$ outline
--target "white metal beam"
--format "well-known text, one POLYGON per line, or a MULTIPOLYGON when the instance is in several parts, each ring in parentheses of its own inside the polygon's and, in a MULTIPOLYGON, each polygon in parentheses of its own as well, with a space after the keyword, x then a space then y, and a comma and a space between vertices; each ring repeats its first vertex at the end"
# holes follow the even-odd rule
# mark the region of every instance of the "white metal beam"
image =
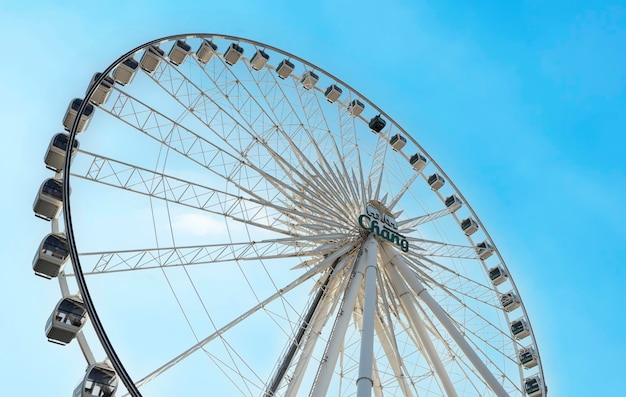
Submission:
POLYGON ((439 356, 422 321, 417 312, 409 289, 398 273, 397 267, 395 261, 396 256, 392 256, 383 246, 382 252, 387 261, 395 266, 388 266, 385 268, 393 286, 397 293, 402 307, 425 350, 426 356, 432 366, 440 381, 447 396, 452 397, 456 397, 457 393, 439 356))
POLYGON ((339 274, 343 273, 346 259, 343 257, 341 265, 336 267, 341 267, 341 271, 337 270, 337 275, 330 283, 327 294, 324 298, 320 310, 313 319, 311 329, 304 343, 300 357, 293 372, 293 375, 284 395, 286 397, 296 397, 298 393, 315 346, 320 337, 323 328, 331 314, 333 313, 339 300, 339 291, 342 291, 349 281, 348 276, 340 277, 339 274))
POLYGON ((490 389, 499 397, 508 397, 508 394, 492 373, 459 331, 439 304, 429 293, 416 275, 406 264, 402 258, 397 256, 392 259, 396 265, 398 270, 408 284, 418 297, 426 304, 449 334, 460 348, 482 377, 490 389))
MULTIPOLYGON (((325 350, 323 359, 319 366, 317 375, 309 397, 326 397, 328 389, 344 340, 346 331, 356 304, 356 299, 364 277, 363 269, 365 266, 364 250, 362 249, 354 267, 354 274, 350 282, 344 295, 343 302, 338 314, 331 334, 325 350)), ((370 235, 367 239, 374 239, 374 235, 370 235)))
POLYGON ((364 251, 362 260, 365 262, 365 285, 363 311, 359 369, 358 377, 356 382, 357 388, 357 397, 370 397, 372 389, 374 383, 372 375, 373 365, 373 354, 374 326, 377 304, 377 287, 376 285, 378 269, 377 265, 378 247, 378 241, 371 235, 364 246, 364 251))

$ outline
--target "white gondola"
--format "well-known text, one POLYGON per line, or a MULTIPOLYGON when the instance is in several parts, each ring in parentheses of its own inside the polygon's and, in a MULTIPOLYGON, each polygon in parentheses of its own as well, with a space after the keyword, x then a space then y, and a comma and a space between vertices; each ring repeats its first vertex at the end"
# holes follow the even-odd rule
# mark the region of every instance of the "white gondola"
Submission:
POLYGON ((125 60, 117 66, 113 73, 113 80, 122 85, 126 85, 131 82, 139 66, 139 64, 134 58, 130 57, 125 60))
POLYGON ((510 312, 516 309, 521 306, 521 301, 517 295, 512 291, 505 293, 500 295, 500 301, 505 311, 510 312))
MULTIPOLYGON (((92 95, 89 100, 94 105, 98 106, 106 102, 114 84, 113 78, 106 76, 94 91, 92 95)), ((96 82, 102 75, 102 74, 98 72, 93 75, 90 86, 96 82)))
POLYGON ((305 71, 302 76, 300 80, 300 81, 304 88, 308 90, 314 87, 319 80, 319 76, 315 73, 312 71, 305 71))
POLYGON ((224 54, 224 59, 227 64, 231 66, 232 66, 238 62, 238 61, 242 56, 244 51, 243 48, 236 43, 231 43, 230 45, 224 54))
MULTIPOLYGON (((66 131, 70 131, 75 121, 78 114, 78 111, 82 103, 82 99, 76 98, 71 101, 65 114, 63 120, 63 125, 66 131)), ((78 126, 76 132, 80 133, 84 131, 95 110, 93 104, 87 104, 83 112, 80 117, 78 126)))
POLYGON ((114 396, 118 386, 118 378, 113 368, 107 363, 96 363, 88 367, 84 377, 74 391, 73 397, 112 397, 114 396))
POLYGON ((510 328, 513 335, 516 340, 520 340, 530 335, 530 328, 525 318, 519 318, 511 323, 510 328))
POLYGON ((402 149, 406 144, 407 140, 403 135, 399 134, 396 134, 391 137, 389 142, 394 150, 398 151, 402 149))
MULTIPOLYGON (((46 152, 44 160, 46 167, 54 171, 59 172, 64 168, 67 149, 67 144, 69 140, 69 135, 62 133, 58 133, 53 136, 46 152)), ((75 139, 72 146, 72 150, 70 152, 70 157, 73 157, 74 153, 78 150, 79 145, 78 140, 75 139)))
POLYGON ((490 269, 489 270, 489 277, 493 284, 496 286, 501 284, 508 280, 508 273, 504 267, 499 265, 490 269))
POLYGON ((435 173, 430 176, 429 177, 427 181, 432 190, 438 191, 445 183, 445 181, 443 177, 437 173, 435 173))
POLYGON ((66 297, 61 299, 57 304, 46 324, 46 335, 49 341, 58 344, 64 345, 72 341, 87 321, 87 312, 82 300, 78 295, 66 297))
POLYGON ((261 49, 257 49, 257 50, 253 56, 250 60, 250 64, 253 69, 259 71, 266 65, 269 59, 269 55, 261 49))
POLYGON ((476 245, 476 251, 478 256, 481 260, 485 260, 491 256, 492 256, 495 251, 493 247, 489 242, 486 240, 476 245))
POLYGON ((46 220, 50 220, 57 217, 62 207, 62 194, 63 187, 61 181, 52 178, 44 181, 41 186, 35 199, 33 206, 33 210, 38 217, 46 220))
POLYGON ((350 114, 354 117, 358 117, 362 112, 363 111, 365 106, 360 100, 356 99, 353 99, 348 106, 348 110, 350 114))
POLYGON ((469 236, 476 232, 479 228, 478 224, 472 217, 464 219, 461 223, 461 227, 465 235, 469 236))
POLYGON ((457 196, 455 195, 451 195, 445 199, 445 204, 451 214, 455 212, 462 207, 462 203, 461 199, 457 196))
POLYGON ((178 66, 182 64, 191 50, 191 46, 182 40, 177 40, 172 47, 168 55, 171 62, 178 66))
POLYGON ((328 102, 332 103, 336 101, 339 98, 342 93, 342 89, 340 87, 335 84, 331 84, 325 91, 325 96, 328 102))
POLYGON ((529 369, 535 367, 538 363, 538 358, 536 350, 533 345, 522 349, 521 348, 518 354, 519 361, 523 365, 525 369, 529 369))
POLYGON ((426 157, 419 153, 417 153, 411 156, 409 161, 413 168, 416 172, 421 172, 426 165, 427 161, 426 157))
POLYGON ((524 380, 524 389, 528 397, 544 397, 543 388, 543 382, 540 375, 534 375, 524 380))
POLYGON ((292 62, 287 59, 283 59, 276 68, 276 71, 280 79, 286 79, 293 71, 295 67, 295 66, 292 62))
POLYGON ((145 51, 140 61, 140 66, 145 72, 150 73, 154 72, 162 61, 164 55, 164 51, 159 47, 156 44, 145 49, 145 51))
POLYGON ((58 276, 58 275, 69 258, 69 249, 67 241, 64 234, 60 233, 50 233, 42 241, 33 260, 33 269, 36 275, 49 279, 58 276))
POLYGON ((196 57, 200 62, 205 64, 209 62, 212 56, 216 53, 218 46, 211 41, 204 39, 202 43, 196 53, 196 57))

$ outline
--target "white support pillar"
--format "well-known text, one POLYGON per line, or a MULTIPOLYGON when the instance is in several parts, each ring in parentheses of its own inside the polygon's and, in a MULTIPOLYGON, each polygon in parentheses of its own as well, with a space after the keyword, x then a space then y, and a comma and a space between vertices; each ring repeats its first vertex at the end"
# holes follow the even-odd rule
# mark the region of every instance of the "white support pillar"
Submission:
MULTIPOLYGON (((399 274, 396 266, 387 266, 386 269, 392 284, 400 300, 401 306, 404 310, 411 324, 415 330, 418 338, 421 342, 425 349, 426 357, 432 366, 443 387, 447 396, 452 397, 456 397, 457 393, 447 373, 422 321, 415 307, 412 296, 408 287, 399 274)), ((383 249, 383 253, 386 260, 395 264, 395 256, 390 260, 388 257, 387 250, 383 249)))
MULTIPOLYGON (((345 334, 354 310, 358 293, 364 276, 363 269, 365 265, 364 251, 362 250, 360 255, 357 260, 354 270, 354 275, 351 280, 344 295, 343 302, 338 313, 335 324, 319 367, 315 382, 310 393, 310 397, 326 397, 328 388, 334 371, 335 366, 345 338, 345 334)), ((373 235, 369 235, 368 240, 374 239, 373 235)), ((368 244, 367 240, 364 245, 368 244)))
MULTIPOLYGON (((329 285, 328 290, 319 312, 315 316, 312 322, 311 330, 305 341, 300 358, 297 362, 292 378, 288 385, 284 397, 296 397, 299 393, 299 389, 310 360, 314 348, 318 340, 324 326, 327 320, 337 303, 335 300, 335 290, 344 284, 345 280, 341 280, 334 278, 329 285)), ((341 267, 342 271, 345 263, 341 267)))
POLYGON ((358 377, 356 382, 357 390, 357 397, 370 397, 373 385, 373 379, 372 375, 373 363, 374 320, 375 321, 377 302, 377 289, 376 285, 378 268, 377 267, 377 262, 378 244, 375 238, 369 238, 364 247, 363 259, 365 263, 365 285, 362 324, 361 345, 358 377))
POLYGON ((487 384, 496 395, 500 397, 508 397, 508 394, 494 376, 456 327, 445 312, 434 298, 430 295, 417 276, 408 266, 402 258, 394 257, 394 261, 400 273, 419 298, 426 304, 449 334, 454 340, 477 370, 487 384))
POLYGON ((320 312, 316 316, 312 324, 311 330, 306 340, 299 359, 294 370, 293 376, 288 385, 284 395, 286 397, 295 397, 297 396, 306 370, 310 360, 312 351, 318 341, 328 310, 329 302, 326 302, 320 312))

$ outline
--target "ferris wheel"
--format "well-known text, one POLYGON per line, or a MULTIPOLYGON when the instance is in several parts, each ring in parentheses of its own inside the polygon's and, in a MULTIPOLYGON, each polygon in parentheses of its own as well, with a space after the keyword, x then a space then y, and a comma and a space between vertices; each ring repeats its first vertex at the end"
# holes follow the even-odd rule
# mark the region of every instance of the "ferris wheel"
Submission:
POLYGON ((64 132, 53 135, 44 162, 55 174, 41 185, 33 206, 36 215, 51 222, 51 233, 44 237, 32 265, 37 276, 58 279, 63 294, 46 324, 46 337, 57 344, 79 343, 88 367, 73 396, 168 395, 198 392, 229 396, 547 396, 536 340, 518 289, 493 240, 461 192, 413 136, 376 105, 340 79, 297 56, 265 44, 237 37, 208 34, 186 34, 154 40, 127 52, 91 80, 84 97, 72 100, 63 119, 64 132))

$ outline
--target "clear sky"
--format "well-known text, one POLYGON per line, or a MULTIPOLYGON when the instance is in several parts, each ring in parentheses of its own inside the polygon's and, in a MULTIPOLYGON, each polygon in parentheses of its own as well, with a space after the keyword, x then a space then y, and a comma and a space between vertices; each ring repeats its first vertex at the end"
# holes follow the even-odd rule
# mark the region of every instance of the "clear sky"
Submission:
POLYGON ((623 393, 622 359, 626 354, 622 323, 625 312, 619 299, 624 291, 626 250, 626 211, 619 200, 626 195, 626 167, 623 162, 626 143, 626 7, 619 2, 597 1, 441 2, 407 1, 247 1, 199 2, 191 1, 27 2, 0 2, 0 35, 6 40, 2 50, 0 102, 4 151, 1 162, 7 182, 3 198, 8 222, 3 234, 6 245, 1 294, 6 307, 0 321, 1 395, 34 395, 67 396, 85 368, 76 342, 62 349, 45 341, 43 326, 58 296, 58 286, 35 277, 30 268, 33 254, 49 226, 32 215, 32 202, 37 188, 49 174, 41 161, 52 134, 58 130, 69 99, 82 95, 93 72, 104 68, 123 53, 147 41, 170 34, 200 32, 230 34, 264 42, 300 56, 339 77, 380 106, 420 142, 452 178, 480 216, 506 260, 532 319, 551 396, 590 395, 611 396, 623 393))

